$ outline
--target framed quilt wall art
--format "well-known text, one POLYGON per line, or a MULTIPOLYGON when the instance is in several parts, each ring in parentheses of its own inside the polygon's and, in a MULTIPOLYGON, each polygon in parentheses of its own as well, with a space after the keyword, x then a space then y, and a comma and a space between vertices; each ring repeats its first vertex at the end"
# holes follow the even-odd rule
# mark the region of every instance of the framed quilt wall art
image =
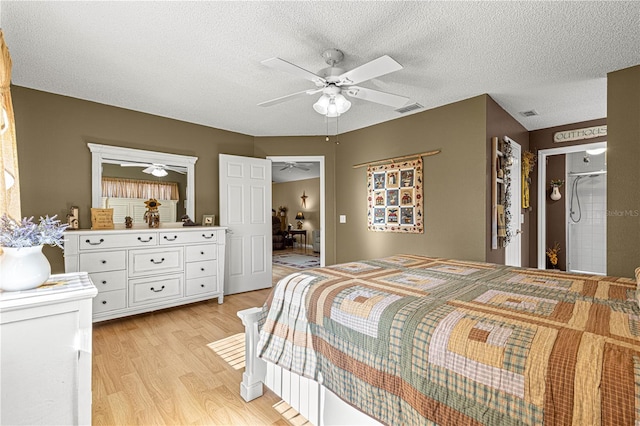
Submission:
POLYGON ((423 173, 422 158, 418 157, 401 163, 394 163, 377 166, 368 166, 367 171, 368 201, 368 227, 369 231, 411 233, 423 233, 423 173))

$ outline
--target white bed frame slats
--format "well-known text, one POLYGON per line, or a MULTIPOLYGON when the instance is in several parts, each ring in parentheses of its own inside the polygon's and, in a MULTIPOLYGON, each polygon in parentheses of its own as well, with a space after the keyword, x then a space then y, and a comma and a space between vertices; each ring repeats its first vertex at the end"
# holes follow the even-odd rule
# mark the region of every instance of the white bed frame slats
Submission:
POLYGON ((240 388, 240 393, 244 400, 248 402, 263 395, 263 384, 264 384, 310 422, 315 425, 381 425, 380 423, 346 403, 317 382, 283 369, 276 365, 265 361, 257 357, 257 346, 259 338, 258 322, 262 311, 262 308, 250 308, 237 313, 245 328, 245 358, 245 370, 240 388))

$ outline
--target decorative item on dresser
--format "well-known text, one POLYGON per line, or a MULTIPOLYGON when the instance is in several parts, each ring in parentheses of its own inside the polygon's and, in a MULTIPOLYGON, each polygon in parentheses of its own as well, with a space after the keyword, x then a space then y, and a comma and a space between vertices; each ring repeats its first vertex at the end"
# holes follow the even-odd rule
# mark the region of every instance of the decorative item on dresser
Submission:
POLYGON ((0 387, 2 391, 0 398, 0 424, 8 425, 91 425, 91 398, 92 307, 91 299, 98 293, 86 273, 52 275, 40 288, 18 292, 0 292, 0 333, 2 340, 0 351, 0 387))
POLYGON ((68 228, 66 229, 72 230, 79 229, 79 208, 76 206, 71 206, 69 212, 67 215, 68 228))
POLYGON ((49 278, 51 271, 49 262, 42 252, 43 245, 46 244, 62 248, 63 232, 68 225, 60 223, 56 216, 41 218, 39 224, 33 223, 33 218, 24 218, 20 221, 16 221, 4 214, 0 219, 0 247, 3 251, 0 255, 0 290, 9 291, 17 291, 33 289, 41 285, 49 278))
POLYGON ((106 320, 209 299, 217 297, 219 303, 223 303, 224 282, 225 228, 217 227, 190 227, 102 231, 79 230, 65 234, 65 272, 88 271, 100 294, 94 300, 93 321, 106 320))
POLYGON ((213 226, 215 222, 215 215, 203 215, 202 224, 204 226, 213 226))

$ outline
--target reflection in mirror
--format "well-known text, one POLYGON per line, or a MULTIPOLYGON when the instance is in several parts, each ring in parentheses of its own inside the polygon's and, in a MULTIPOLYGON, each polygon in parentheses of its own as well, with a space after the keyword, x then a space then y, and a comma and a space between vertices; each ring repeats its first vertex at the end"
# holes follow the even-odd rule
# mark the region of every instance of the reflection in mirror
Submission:
POLYGON ((92 155, 92 207, 114 208, 114 225, 124 225, 124 218, 129 215, 136 226, 144 222, 145 201, 150 198, 156 198, 160 203, 160 215, 161 223, 180 223, 181 217, 186 214, 193 219, 195 214, 194 203, 194 167, 197 157, 193 157, 88 143, 92 155))

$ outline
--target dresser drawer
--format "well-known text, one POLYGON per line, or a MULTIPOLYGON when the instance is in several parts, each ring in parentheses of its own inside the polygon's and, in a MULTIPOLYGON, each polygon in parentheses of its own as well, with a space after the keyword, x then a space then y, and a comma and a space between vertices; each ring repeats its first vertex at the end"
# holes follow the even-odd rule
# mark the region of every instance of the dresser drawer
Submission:
POLYGON ((129 250, 129 277, 133 277, 152 274, 178 272, 183 272, 183 247, 175 247, 171 248, 165 248, 142 250, 129 250))
POLYGON ((182 295, 183 277, 181 273, 180 275, 166 276, 151 278, 129 279, 130 302, 130 306, 160 301, 166 299, 181 297, 182 295))
POLYGON ((123 290, 118 290, 106 292, 99 292, 97 296, 93 300, 93 314, 103 313, 114 310, 122 309, 126 308, 126 289, 121 289, 123 290))
POLYGON ((214 293, 218 292, 217 277, 215 276, 206 277, 193 279, 189 279, 186 281, 185 292, 185 296, 193 296, 206 293, 214 293))
POLYGON ((201 229, 197 231, 187 232, 175 232, 168 231, 160 232, 160 245, 178 244, 197 243, 212 243, 217 241, 217 236, 218 232, 225 232, 223 231, 201 229))
POLYGON ((142 232, 134 231, 130 233, 118 234, 99 233, 88 235, 79 236, 79 251, 90 250, 100 250, 114 248, 124 248, 154 246, 158 245, 158 237, 157 232, 142 232))
POLYGON ((126 263, 125 250, 120 251, 111 251, 91 253, 81 253, 79 256, 79 261, 80 271, 92 273, 97 272, 120 270, 125 269, 126 263))
POLYGON ((217 273, 217 261, 213 260, 211 261, 207 261, 187 263, 186 266, 186 278, 189 279, 204 277, 209 276, 215 276, 217 273))
POLYGON ((103 292, 121 289, 126 289, 126 270, 120 270, 118 271, 98 272, 90 274, 90 278, 99 292, 103 292))
POLYGON ((194 262, 208 260, 215 260, 217 255, 218 246, 214 244, 208 245, 202 245, 186 246, 186 262, 194 262))

